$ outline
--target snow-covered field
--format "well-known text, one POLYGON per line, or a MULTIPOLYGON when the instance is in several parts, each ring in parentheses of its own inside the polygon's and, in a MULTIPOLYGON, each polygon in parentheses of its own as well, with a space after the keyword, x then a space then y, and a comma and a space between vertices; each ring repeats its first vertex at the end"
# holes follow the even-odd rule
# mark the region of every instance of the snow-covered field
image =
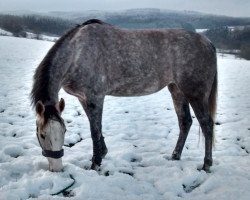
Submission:
POLYGON ((10 32, 4 30, 0 28, 0 35, 7 36, 11 36, 14 35, 10 32))
POLYGON ((59 39, 57 38, 59 37, 54 36, 50 36, 42 34, 40 34, 38 35, 30 32, 26 32, 27 35, 26 38, 31 39, 36 39, 48 41, 54 42, 59 39))
MULTIPOLYGON (((30 32, 26 32, 26 38, 31 39, 35 39, 39 38, 37 39, 42 40, 56 42, 54 41, 58 40, 58 37, 54 36, 50 36, 42 34, 41 35, 40 33, 38 37, 36 34, 30 32)), ((0 28, 0 35, 5 36, 13 36, 13 33, 7 31, 0 28)))
POLYGON ((124 98, 106 97, 103 120, 103 131, 109 151, 103 163, 100 175, 96 171, 88 170, 92 153, 92 144, 87 118, 77 99, 61 91, 59 96, 64 98, 67 105, 62 117, 66 120, 67 131, 65 141, 64 172, 54 173, 48 171, 48 164, 46 158, 42 157, 40 148, 35 133, 35 115, 30 106, 29 95, 31 89, 33 72, 39 63, 53 43, 51 42, 0 36, 0 178, 0 200, 30 199, 62 199, 97 200, 162 200, 191 199, 250 200, 250 89, 250 62, 242 59, 236 59, 232 56, 218 56, 219 85, 217 117, 215 130, 216 134, 216 141, 214 151, 214 164, 209 174, 196 169, 202 164, 204 155, 204 139, 199 136, 199 126, 194 116, 194 121, 184 149, 181 161, 171 161, 165 158, 171 155, 178 137, 178 127, 177 120, 170 95, 166 88, 156 94, 142 97, 124 98), (52 196, 68 186, 74 183, 66 192, 52 196))

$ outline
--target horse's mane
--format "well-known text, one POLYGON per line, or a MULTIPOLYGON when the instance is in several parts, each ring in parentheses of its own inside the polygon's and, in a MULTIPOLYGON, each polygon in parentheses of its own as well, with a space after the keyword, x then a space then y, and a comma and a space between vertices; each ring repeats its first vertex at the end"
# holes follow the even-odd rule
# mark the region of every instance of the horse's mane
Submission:
POLYGON ((100 24, 104 24, 105 23, 100 20, 96 19, 91 19, 87 21, 80 25, 76 25, 73 29, 70 30, 59 39, 53 46, 49 51, 37 68, 34 75, 33 80, 33 87, 30 95, 31 101, 31 105, 34 107, 36 103, 40 100, 41 100, 44 104, 46 100, 49 101, 48 91, 50 74, 50 68, 52 65, 52 59, 56 52, 61 46, 66 39, 71 39, 81 27, 91 24, 96 23, 100 24))
POLYGON ((95 23, 100 24, 104 24, 104 22, 98 19, 91 19, 86 21, 80 26, 84 26, 95 23))

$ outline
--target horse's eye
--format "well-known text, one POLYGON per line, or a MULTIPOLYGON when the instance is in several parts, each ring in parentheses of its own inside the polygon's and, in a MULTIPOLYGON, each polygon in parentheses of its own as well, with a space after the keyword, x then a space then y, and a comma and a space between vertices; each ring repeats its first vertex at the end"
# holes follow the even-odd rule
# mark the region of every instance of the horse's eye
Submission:
POLYGON ((45 136, 42 134, 40 134, 41 138, 44 139, 45 139, 45 136))

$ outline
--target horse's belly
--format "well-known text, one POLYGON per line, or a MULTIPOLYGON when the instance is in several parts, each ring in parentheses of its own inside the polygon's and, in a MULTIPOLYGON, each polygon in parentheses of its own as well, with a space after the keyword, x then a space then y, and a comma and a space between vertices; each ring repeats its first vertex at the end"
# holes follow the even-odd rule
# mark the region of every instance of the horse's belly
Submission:
POLYGON ((140 96, 149 95, 157 92, 166 86, 168 84, 159 84, 159 82, 158 81, 154 82, 141 84, 133 84, 129 83, 121 85, 114 87, 114 89, 109 91, 107 95, 118 96, 125 96, 123 97, 130 96, 140 96))

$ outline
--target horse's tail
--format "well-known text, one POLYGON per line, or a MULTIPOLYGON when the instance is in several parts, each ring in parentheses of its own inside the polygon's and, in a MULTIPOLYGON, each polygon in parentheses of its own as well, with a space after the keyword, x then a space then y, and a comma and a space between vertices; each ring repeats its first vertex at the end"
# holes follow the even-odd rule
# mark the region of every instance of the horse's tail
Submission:
MULTIPOLYGON (((217 72, 216 72, 212 86, 212 87, 209 98, 209 111, 211 118, 212 116, 213 122, 214 124, 216 111, 217 103, 217 93, 218 83, 218 79, 217 72)), ((213 144, 214 142, 214 129, 213 131, 213 144)))

